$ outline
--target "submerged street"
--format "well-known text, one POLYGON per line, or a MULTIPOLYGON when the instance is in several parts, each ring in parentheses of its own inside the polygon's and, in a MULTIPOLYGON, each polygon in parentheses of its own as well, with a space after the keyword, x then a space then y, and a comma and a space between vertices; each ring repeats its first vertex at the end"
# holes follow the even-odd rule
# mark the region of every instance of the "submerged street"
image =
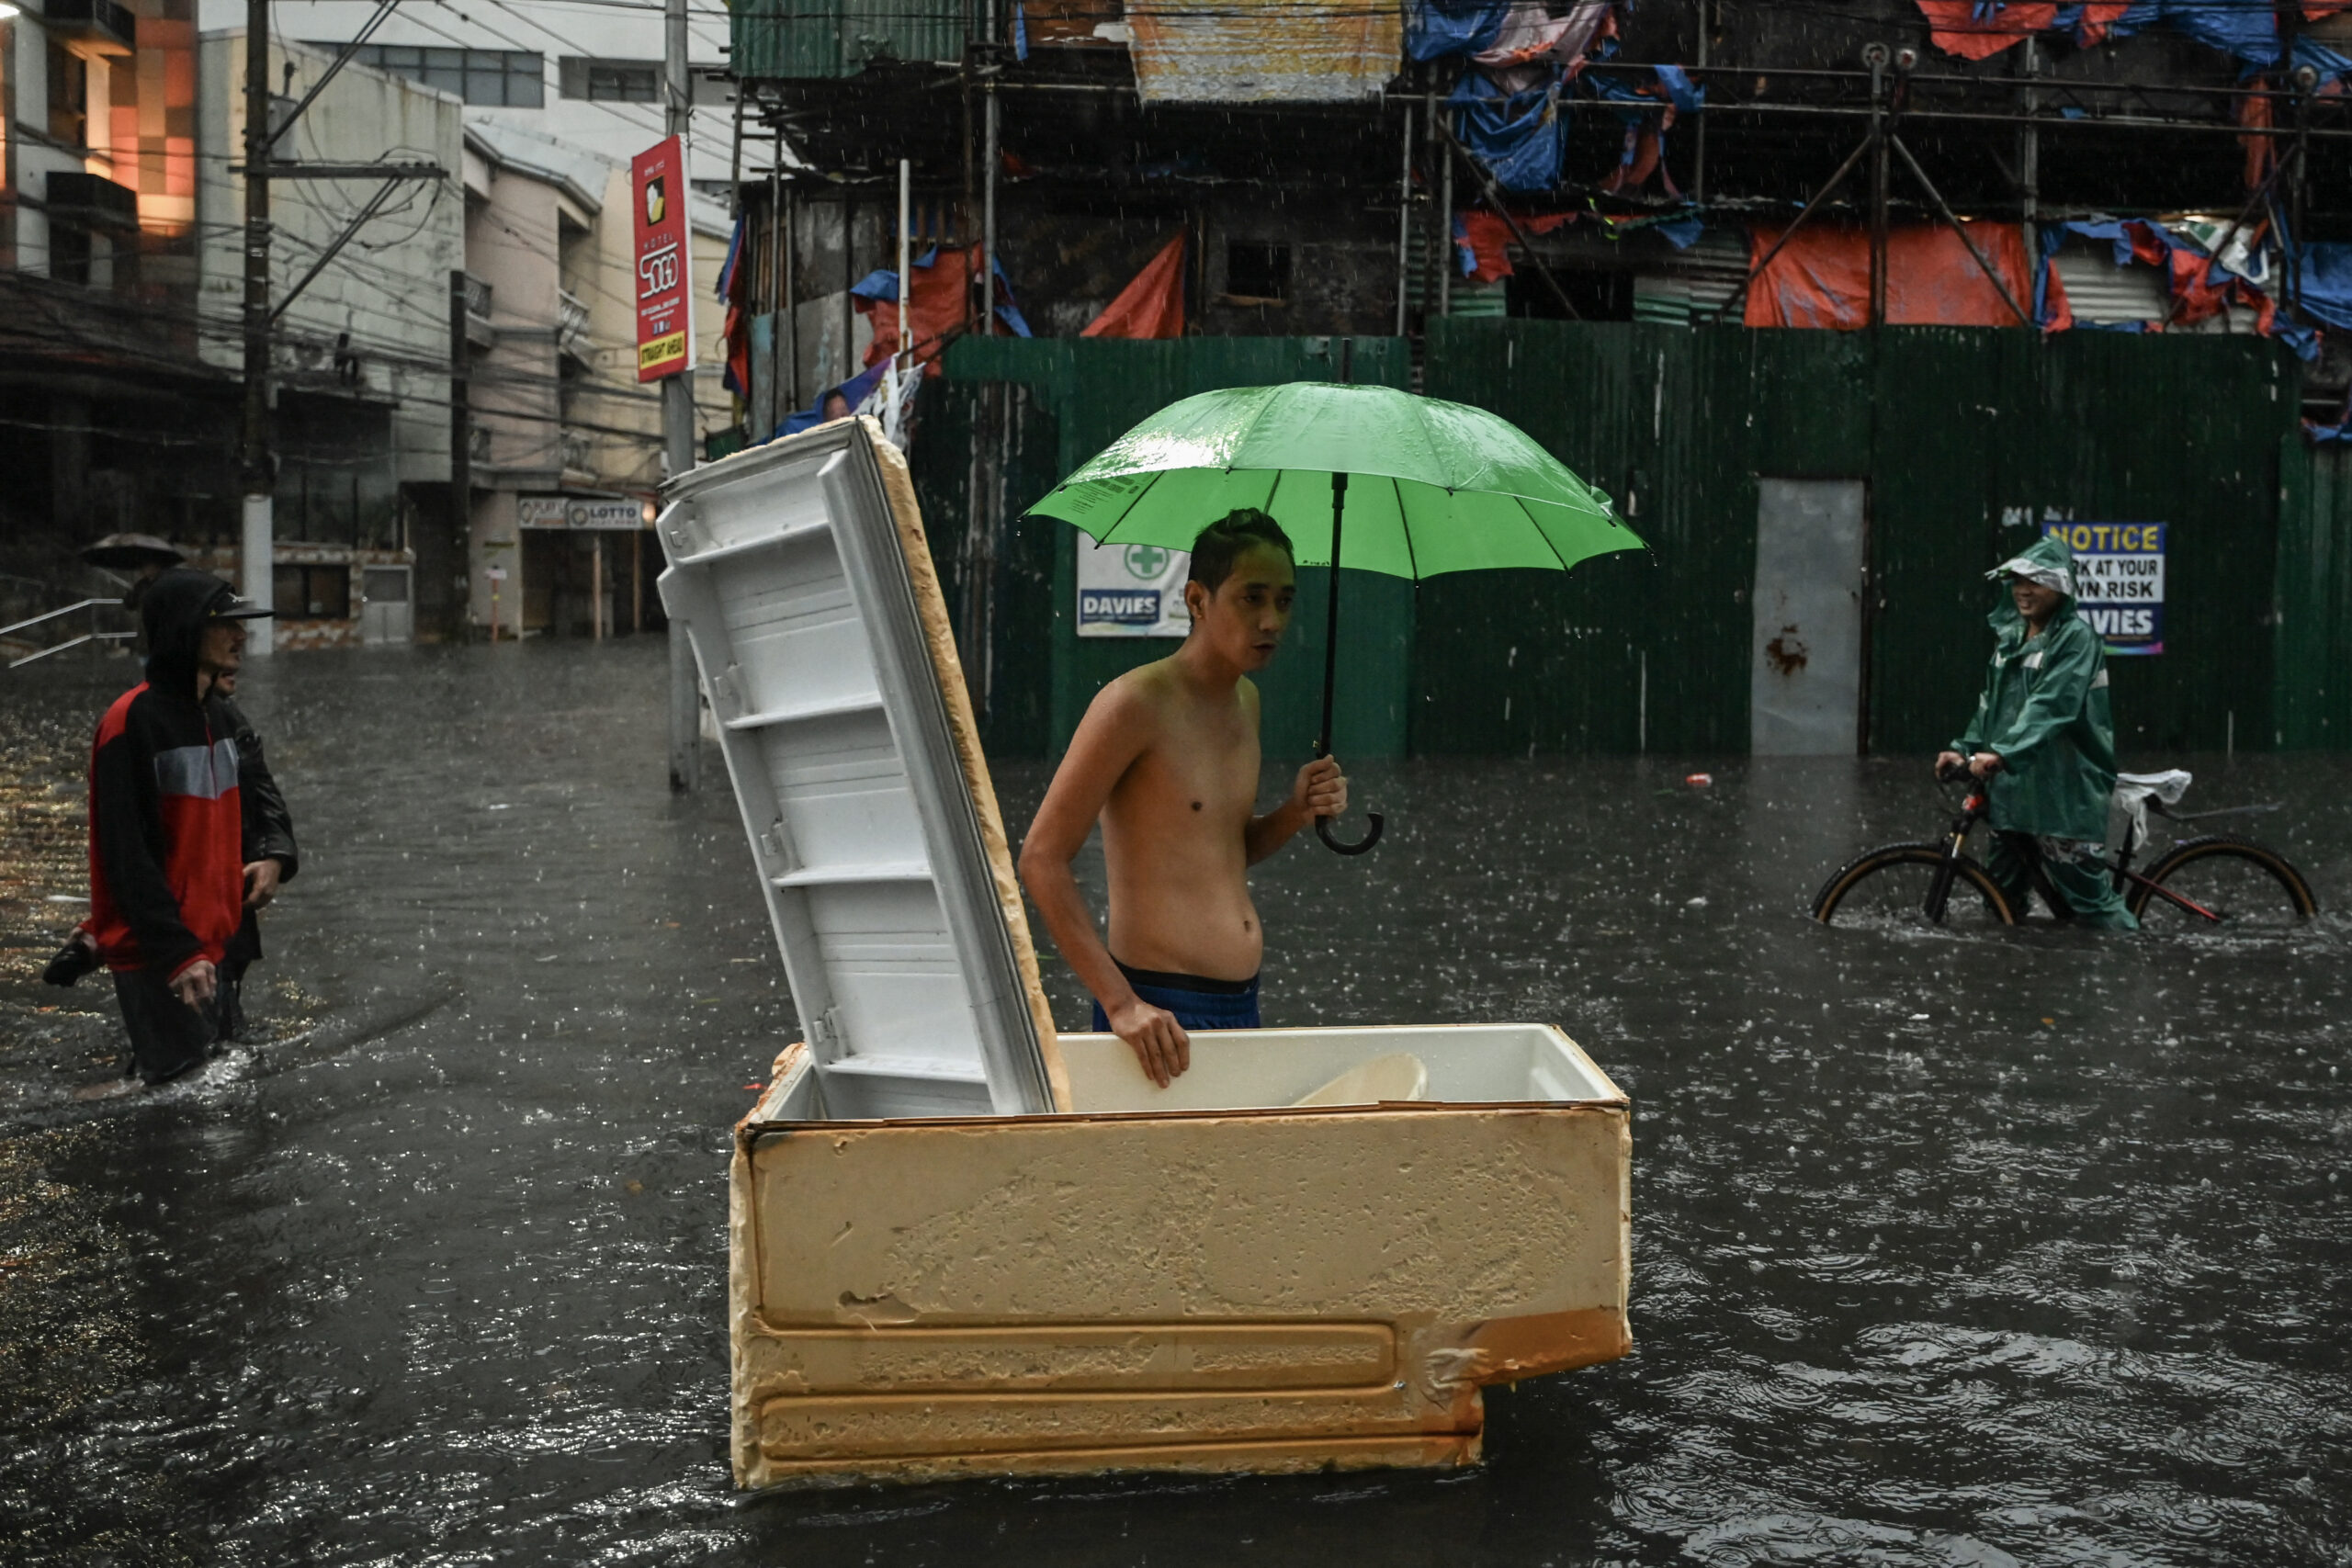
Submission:
MULTIPOLYGON (((1353 801, 1389 818, 1377 853, 1344 861, 1303 840, 1258 871, 1269 1024, 1536 1020, 1562 1024, 1634 1099, 1634 1355, 1608 1366, 1488 1392, 1487 1463, 1476 1471, 1222 1479, 1090 1478, 738 1495, 726 1470, 725 1171, 729 1129, 797 1026, 717 749, 694 799, 664 787, 662 644, 638 639, 282 656, 250 665, 239 698, 266 740, 304 847, 246 989, 254 1038, 187 1081, 122 1100, 75 1097, 110 1074, 119 1030, 103 976, 60 992, 37 976, 85 906, 83 772, 96 716, 134 677, 128 660, 62 658, 5 676, 0 747, 0 1514, 26 1562, 1274 1563, 2344 1564, 2352 1522, 2346 1157, 2352 1124, 2352 805, 2340 756, 2124 756, 2124 766, 2194 769, 2187 809, 2278 800, 2283 810, 2217 824, 2270 841, 2302 866, 2323 914, 2287 936, 1821 929, 1804 908, 1826 874, 1868 845, 1931 836, 1950 814, 1921 758, 1773 761, 1716 757, 1426 761, 1351 766, 1353 801)), ((998 761, 995 778, 1016 841, 1047 783, 1043 761, 998 761)), ((1082 1025, 1083 994, 1047 952, 1058 1022, 1082 1025)), ((1269 779, 1287 782, 1307 738, 1268 736, 1269 779)))

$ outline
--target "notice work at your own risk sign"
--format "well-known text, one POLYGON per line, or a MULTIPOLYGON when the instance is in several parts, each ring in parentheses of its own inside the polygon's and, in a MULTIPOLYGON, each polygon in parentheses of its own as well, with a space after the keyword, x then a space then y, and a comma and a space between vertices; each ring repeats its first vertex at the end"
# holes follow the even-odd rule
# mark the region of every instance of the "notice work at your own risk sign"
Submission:
POLYGON ((2077 611, 2101 637, 2110 655, 2153 655, 2164 652, 2164 614, 2167 525, 2160 523, 2092 523, 2053 520, 2043 523, 2044 535, 2063 537, 2075 557, 2077 611))

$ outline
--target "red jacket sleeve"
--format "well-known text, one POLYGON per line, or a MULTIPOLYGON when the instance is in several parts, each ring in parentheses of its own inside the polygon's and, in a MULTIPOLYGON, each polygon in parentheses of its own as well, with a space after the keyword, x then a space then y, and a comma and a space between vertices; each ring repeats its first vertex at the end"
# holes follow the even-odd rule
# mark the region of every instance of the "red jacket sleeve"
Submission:
POLYGON ((164 833, 151 756, 125 731, 100 744, 93 758, 92 817, 95 853, 113 903, 130 928, 144 964, 169 978, 202 955, 201 945, 184 921, 163 863, 164 833))

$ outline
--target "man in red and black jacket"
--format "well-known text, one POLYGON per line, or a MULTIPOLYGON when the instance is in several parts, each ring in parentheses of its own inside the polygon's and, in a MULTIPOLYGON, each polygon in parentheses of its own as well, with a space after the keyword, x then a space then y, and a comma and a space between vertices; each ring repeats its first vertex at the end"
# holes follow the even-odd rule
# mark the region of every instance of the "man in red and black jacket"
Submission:
POLYGON ((218 966, 243 918, 245 886, 238 751, 234 739, 211 724, 205 700, 217 678, 234 674, 241 664, 245 620, 271 613, 248 606, 227 583, 201 572, 177 568, 156 578, 141 606, 149 647, 147 681, 114 702, 99 725, 92 752, 89 783, 91 908, 89 929, 100 959, 112 972, 138 1077, 159 1083, 202 1063, 220 1036, 218 966))

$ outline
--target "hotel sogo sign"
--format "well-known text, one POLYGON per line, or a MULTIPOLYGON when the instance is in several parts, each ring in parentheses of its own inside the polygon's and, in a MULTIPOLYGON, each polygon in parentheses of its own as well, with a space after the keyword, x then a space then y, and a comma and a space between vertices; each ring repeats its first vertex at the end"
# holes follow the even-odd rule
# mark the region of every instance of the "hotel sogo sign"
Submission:
POLYGON ((688 187, 683 139, 671 135, 632 160, 632 174, 638 374, 641 383, 690 370, 695 360, 688 241, 688 187))

